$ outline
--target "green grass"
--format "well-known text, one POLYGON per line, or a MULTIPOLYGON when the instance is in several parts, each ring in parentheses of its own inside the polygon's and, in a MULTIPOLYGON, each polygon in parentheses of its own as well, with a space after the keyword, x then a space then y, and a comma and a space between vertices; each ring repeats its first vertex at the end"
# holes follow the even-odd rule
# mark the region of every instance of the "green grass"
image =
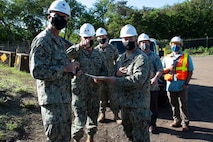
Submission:
POLYGON ((13 68, 0 64, 1 71, 5 73, 2 75, 0 74, 1 75, 0 80, 0 90, 9 90, 14 93, 26 92, 30 93, 34 93, 35 91, 35 83, 34 79, 30 76, 30 74, 25 72, 19 71, 16 68, 12 67, 13 68), (30 84, 29 82, 30 79, 30 84))

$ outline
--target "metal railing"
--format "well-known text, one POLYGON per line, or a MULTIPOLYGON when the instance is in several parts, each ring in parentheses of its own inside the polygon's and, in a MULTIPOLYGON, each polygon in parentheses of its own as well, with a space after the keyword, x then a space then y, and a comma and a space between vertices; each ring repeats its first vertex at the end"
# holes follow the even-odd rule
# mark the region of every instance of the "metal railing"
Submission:
POLYGON ((201 38, 191 39, 183 40, 184 46, 185 49, 190 48, 196 48, 201 47, 199 46, 210 48, 208 47, 213 47, 213 37, 210 37, 210 39, 207 35, 206 38, 201 38))

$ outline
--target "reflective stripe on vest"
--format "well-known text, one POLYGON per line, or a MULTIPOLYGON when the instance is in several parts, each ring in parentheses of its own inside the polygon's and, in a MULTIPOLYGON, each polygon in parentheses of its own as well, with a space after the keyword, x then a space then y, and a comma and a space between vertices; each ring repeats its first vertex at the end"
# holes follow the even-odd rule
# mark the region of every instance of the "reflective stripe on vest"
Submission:
MULTIPOLYGON (((175 70, 176 69, 175 73, 177 80, 186 80, 188 73, 188 54, 182 54, 184 55, 180 56, 176 65, 176 66, 175 70)), ((170 81, 172 80, 174 75, 173 73, 171 74, 167 73, 169 74, 165 74, 164 77, 165 80, 170 81)), ((170 56, 171 58, 171 55, 170 56)))
POLYGON ((178 63, 176 65, 176 76, 178 80, 186 80, 188 73, 188 54, 184 54, 178 59, 178 63))
POLYGON ((183 56, 179 58, 178 62, 179 64, 180 59, 183 58, 182 66, 178 66, 177 64, 176 69, 177 72, 179 70, 184 71, 188 71, 188 54, 183 54, 183 56))

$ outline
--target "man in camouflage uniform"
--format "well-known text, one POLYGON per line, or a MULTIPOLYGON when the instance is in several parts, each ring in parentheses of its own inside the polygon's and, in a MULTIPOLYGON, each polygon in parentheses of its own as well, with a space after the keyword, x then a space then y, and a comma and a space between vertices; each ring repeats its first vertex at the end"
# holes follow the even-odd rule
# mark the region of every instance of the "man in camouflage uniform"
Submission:
MULTIPOLYGON (((107 33, 105 29, 101 27, 96 30, 96 36, 99 43, 95 48, 96 48, 105 55, 105 60, 108 72, 108 76, 113 76, 114 74, 114 66, 116 61, 119 56, 119 54, 117 48, 112 45, 108 43, 107 33)), ((100 104, 100 114, 98 118, 98 122, 104 122, 105 118, 105 113, 108 102, 109 100, 110 102, 110 107, 114 114, 114 120, 118 123, 116 124, 121 124, 121 120, 118 114, 119 112, 119 107, 115 94, 115 89, 113 85, 106 82, 105 82, 101 85, 100 104)))
POLYGON ((79 142, 82 137, 83 137, 84 133, 84 127, 86 124, 87 142, 92 142, 95 134, 97 130, 97 121, 99 110, 99 95, 98 97, 100 85, 96 84, 99 82, 94 82, 92 78, 85 75, 84 73, 95 75, 107 75, 107 71, 104 62, 104 58, 103 54, 98 51, 98 49, 93 49, 93 44, 95 32, 94 28, 90 23, 86 23, 81 26, 80 31, 81 41, 78 45, 74 45, 67 49, 67 53, 71 60, 77 61, 81 64, 79 70, 83 71, 82 75, 73 78, 72 83, 72 107, 74 115, 74 120, 72 126, 72 137, 75 141, 79 142))
POLYGON ((161 61, 159 55, 150 50, 150 40, 148 35, 144 33, 142 33, 138 38, 138 44, 141 50, 148 56, 150 64, 150 93, 151 97, 150 104, 150 108, 152 113, 151 118, 151 120, 149 124, 149 132, 152 133, 156 133, 156 122, 158 115, 158 96, 160 88, 159 89, 158 83, 158 79, 162 76, 163 72, 163 69, 161 61))
POLYGON ((109 77, 100 79, 111 83, 115 85, 119 92, 118 96, 120 105, 121 105, 122 123, 125 132, 130 141, 135 142, 149 142, 150 138, 148 130, 148 123, 150 119, 150 113, 151 115, 150 108, 150 67, 149 63, 148 58, 145 53, 142 52, 137 46, 137 42, 136 38, 137 34, 136 29, 131 25, 127 24, 121 29, 120 36, 124 45, 127 51, 117 60, 116 65, 117 70, 116 77, 109 77))
POLYGON ((38 100, 39 104, 41 107, 41 112, 45 133, 47 137, 47 142, 69 142, 71 139, 71 91, 70 93, 71 88, 70 84, 73 72, 75 72, 75 68, 79 66, 78 62, 70 63, 70 62, 65 50, 65 44, 59 36, 60 31, 66 26, 68 19, 70 15, 70 7, 64 0, 53 1, 48 10, 49 14, 48 19, 49 23, 47 28, 34 38, 31 45, 30 57, 30 61, 29 66, 32 77, 36 79, 37 86, 38 100))

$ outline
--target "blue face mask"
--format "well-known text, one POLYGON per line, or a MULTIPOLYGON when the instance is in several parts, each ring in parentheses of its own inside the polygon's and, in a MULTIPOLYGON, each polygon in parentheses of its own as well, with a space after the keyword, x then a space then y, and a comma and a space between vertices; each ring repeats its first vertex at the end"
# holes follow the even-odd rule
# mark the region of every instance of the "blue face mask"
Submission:
POLYGON ((179 52, 181 47, 177 45, 173 45, 175 46, 172 46, 172 51, 175 52, 179 52))

